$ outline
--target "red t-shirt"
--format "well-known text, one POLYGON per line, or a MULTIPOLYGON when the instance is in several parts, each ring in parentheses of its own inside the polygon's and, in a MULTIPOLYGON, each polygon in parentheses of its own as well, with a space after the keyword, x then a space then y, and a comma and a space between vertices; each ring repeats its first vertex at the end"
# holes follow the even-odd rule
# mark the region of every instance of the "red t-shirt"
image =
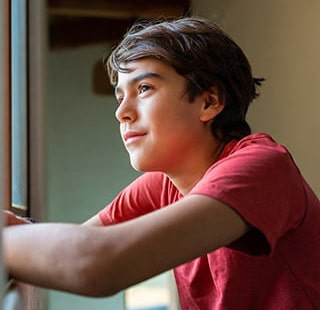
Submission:
MULTIPOLYGON (((226 146, 219 160, 209 168, 203 177, 188 195, 197 194, 207 195, 221 201, 238 212, 255 229, 234 243, 214 251, 183 265, 176 267, 174 271, 182 309, 197 310, 214 310, 254 309, 297 310, 320 309, 320 202, 302 177, 291 156, 285 148, 275 142, 267 134, 252 134, 238 142, 234 141, 226 146)), ((184 197, 163 173, 153 172, 144 174, 122 191, 114 201, 99 213, 101 221, 106 225, 114 224, 134 218, 168 205, 184 197)))

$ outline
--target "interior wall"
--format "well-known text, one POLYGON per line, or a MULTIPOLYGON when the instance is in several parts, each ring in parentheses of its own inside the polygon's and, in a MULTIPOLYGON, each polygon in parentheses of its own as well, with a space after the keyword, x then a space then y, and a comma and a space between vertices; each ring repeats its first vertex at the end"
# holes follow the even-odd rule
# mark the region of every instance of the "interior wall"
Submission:
POLYGON ((320 110, 318 89, 320 84, 320 42, 319 38, 320 30, 320 2, 313 0, 302 1, 296 0, 273 0, 267 1, 245 0, 205 0, 199 1, 193 0, 193 13, 216 21, 236 40, 246 53, 252 65, 254 76, 267 78, 261 90, 261 96, 252 105, 248 117, 254 131, 263 131, 269 133, 280 142, 289 148, 302 172, 318 195, 320 195, 320 170, 319 165, 320 145, 318 136, 320 131, 320 110))
MULTIPOLYGON (((106 50, 104 46, 91 47, 58 51, 49 51, 48 56, 48 69, 46 117, 46 158, 48 221, 53 222, 71 222, 80 223, 88 219, 104 206, 127 184, 138 175, 130 166, 128 157, 120 138, 119 127, 114 115, 116 104, 113 96, 95 95, 92 90, 92 73, 95 62, 101 59, 106 50)), ((112 298, 94 299, 51 291, 49 295, 49 309, 69 310, 70 308, 79 310, 96 309, 124 310, 124 295, 121 293, 112 298)))

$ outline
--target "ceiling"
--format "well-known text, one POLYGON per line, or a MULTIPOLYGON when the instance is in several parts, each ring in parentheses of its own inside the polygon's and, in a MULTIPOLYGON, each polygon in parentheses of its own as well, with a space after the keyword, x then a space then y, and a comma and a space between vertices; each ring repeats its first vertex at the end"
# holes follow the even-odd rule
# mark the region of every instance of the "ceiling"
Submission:
POLYGON ((153 19, 161 17, 170 17, 186 15, 190 9, 189 0, 90 0, 48 0, 49 34, 50 49, 63 49, 92 44, 111 42, 118 41, 135 20, 140 19, 153 19))

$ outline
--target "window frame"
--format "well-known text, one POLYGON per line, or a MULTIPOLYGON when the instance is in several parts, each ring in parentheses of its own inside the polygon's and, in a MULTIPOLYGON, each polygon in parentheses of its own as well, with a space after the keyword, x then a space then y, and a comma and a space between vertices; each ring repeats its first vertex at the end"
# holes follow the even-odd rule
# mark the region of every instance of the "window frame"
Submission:
POLYGON ((10 62, 10 5, 9 0, 3 0, 0 11, 2 15, 1 40, 1 64, 0 62, 1 69, 1 91, 0 119, 0 160, 0 202, 4 209, 9 209, 11 202, 11 149, 11 124, 10 120, 11 114, 11 85, 10 62))

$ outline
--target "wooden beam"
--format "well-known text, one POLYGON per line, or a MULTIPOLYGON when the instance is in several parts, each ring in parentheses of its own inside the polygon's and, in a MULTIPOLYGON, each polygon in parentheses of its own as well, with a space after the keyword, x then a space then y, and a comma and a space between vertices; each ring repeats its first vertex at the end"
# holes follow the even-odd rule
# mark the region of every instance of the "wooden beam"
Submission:
POLYGON ((131 18, 157 18, 160 16, 178 16, 185 15, 189 8, 189 0, 153 0, 152 2, 148 0, 122 0, 114 1, 100 0, 82 1, 82 2, 75 0, 49 0, 49 16, 73 16, 118 18, 122 19, 131 18))
POLYGON ((93 0, 89 1, 71 0, 48 0, 49 27, 49 40, 51 49, 59 49, 99 43, 104 43, 118 41, 132 24, 138 19, 144 19, 149 20, 161 17, 175 17, 188 14, 189 6, 189 0, 153 0, 152 2, 148 0, 111 0, 93 0))
POLYGON ((130 26, 131 26, 136 19, 117 20, 94 18, 89 17, 87 18, 79 18, 61 17, 57 19, 53 19, 50 23, 49 35, 50 49, 56 49, 76 47, 84 45, 103 43, 108 43, 119 40, 130 26))

